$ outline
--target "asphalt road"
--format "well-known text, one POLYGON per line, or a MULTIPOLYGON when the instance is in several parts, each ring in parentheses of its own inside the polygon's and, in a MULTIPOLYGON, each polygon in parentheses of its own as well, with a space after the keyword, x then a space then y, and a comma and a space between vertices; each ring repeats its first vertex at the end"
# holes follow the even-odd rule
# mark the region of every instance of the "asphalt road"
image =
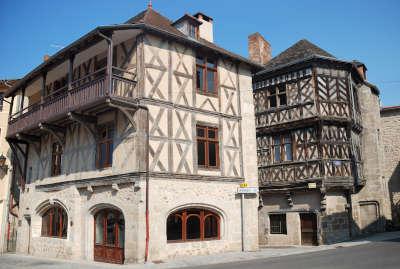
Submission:
POLYGON ((191 269, 278 269, 328 269, 332 268, 339 269, 400 269, 400 238, 389 241, 377 242, 358 246, 342 248, 304 254, 257 260, 235 263, 196 267, 191 267, 191 269))
MULTIPOLYGON (((186 268, 189 269, 304 269, 328 269, 332 268, 339 269, 400 269, 400 238, 391 240, 374 242, 367 244, 349 247, 341 247, 334 249, 295 255, 230 263, 186 268)), ((161 265, 126 265, 122 266, 99 263, 72 263, 65 261, 42 259, 16 255, 0 256, 0 269, 20 269, 24 268, 45 269, 98 269, 102 268, 109 269, 113 268, 129 269, 144 268, 153 269, 170 267, 161 265)))

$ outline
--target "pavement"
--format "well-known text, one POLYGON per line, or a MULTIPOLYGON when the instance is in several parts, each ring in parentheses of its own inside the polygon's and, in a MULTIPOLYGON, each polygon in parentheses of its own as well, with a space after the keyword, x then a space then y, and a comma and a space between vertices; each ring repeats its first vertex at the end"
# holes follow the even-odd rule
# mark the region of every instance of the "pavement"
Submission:
POLYGON ((139 264, 117 265, 86 261, 74 261, 42 258, 16 254, 7 254, 0 256, 0 269, 20 269, 25 268, 52 269, 87 269, 102 268, 145 269, 184 268, 224 268, 228 269, 239 268, 288 268, 292 267, 297 268, 361 268, 365 269, 369 268, 400 268, 400 232, 388 232, 373 235, 368 237, 341 243, 328 245, 316 246, 283 247, 279 248, 263 248, 258 251, 252 252, 235 252, 216 254, 204 256, 196 256, 184 257, 174 260, 162 261, 155 263, 139 264), (361 261, 361 265, 366 267, 356 267, 354 263, 356 260, 361 261), (367 261, 371 264, 376 267, 370 267, 363 263, 367 261), (388 264, 379 263, 380 260, 388 262, 388 264), (397 266, 391 267, 393 262, 397 266), (363 258, 356 259, 357 255, 363 258), (281 267, 286 264, 287 267, 281 267), (378 256, 382 258, 377 259, 378 256), (300 266, 302 263, 304 267, 300 266))

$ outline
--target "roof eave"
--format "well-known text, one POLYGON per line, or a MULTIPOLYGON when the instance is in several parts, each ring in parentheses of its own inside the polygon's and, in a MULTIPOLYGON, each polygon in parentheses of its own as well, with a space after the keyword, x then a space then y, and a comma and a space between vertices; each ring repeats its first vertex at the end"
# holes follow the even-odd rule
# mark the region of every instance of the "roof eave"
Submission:
POLYGON ((193 46, 202 47, 218 52, 220 54, 232 59, 237 60, 250 66, 254 70, 258 71, 262 69, 263 66, 248 59, 238 55, 233 56, 201 43, 183 36, 180 36, 158 28, 144 23, 138 24, 122 24, 105 26, 101 26, 97 27, 72 43, 59 51, 48 59, 48 60, 42 63, 22 78, 5 93, 5 97, 9 97, 17 90, 29 80, 37 76, 41 71, 55 62, 59 58, 64 58, 68 52, 72 51, 74 47, 76 47, 95 35, 97 35, 100 31, 111 30, 123 30, 140 29, 149 31, 157 33, 182 41, 187 43, 193 46))

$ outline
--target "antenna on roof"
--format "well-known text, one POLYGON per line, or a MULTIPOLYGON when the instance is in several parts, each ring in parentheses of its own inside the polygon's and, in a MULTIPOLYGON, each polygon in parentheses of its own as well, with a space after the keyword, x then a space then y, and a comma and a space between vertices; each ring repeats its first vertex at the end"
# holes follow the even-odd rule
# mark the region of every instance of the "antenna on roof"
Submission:
POLYGON ((149 0, 148 7, 150 10, 152 7, 152 0, 149 0))

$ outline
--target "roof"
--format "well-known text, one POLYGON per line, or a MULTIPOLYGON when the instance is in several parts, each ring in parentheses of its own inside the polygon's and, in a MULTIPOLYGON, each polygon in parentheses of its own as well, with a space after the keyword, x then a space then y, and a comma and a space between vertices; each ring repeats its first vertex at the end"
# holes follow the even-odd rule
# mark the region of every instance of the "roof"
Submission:
MULTIPOLYGON (((207 48, 223 54, 227 56, 246 63, 261 69, 262 67, 261 65, 248 59, 244 57, 224 49, 216 44, 201 38, 194 40, 188 37, 173 26, 174 22, 173 22, 156 11, 152 8, 148 8, 130 19, 125 24, 135 24, 142 23, 144 24, 177 36, 185 39, 188 41, 195 42, 199 45, 203 46, 207 48)), ((193 16, 187 15, 197 20, 195 17, 199 14, 206 16, 202 13, 198 12, 193 16)))
POLYGON ((308 58, 321 56, 336 59, 336 57, 319 47, 305 39, 302 39, 275 57, 270 60, 265 66, 266 69, 274 69, 280 66, 288 65, 291 63, 300 61, 304 60, 308 58))
POLYGON ((188 20, 197 25, 201 25, 203 23, 201 22, 196 18, 188 14, 186 14, 184 15, 180 18, 172 23, 172 25, 175 25, 185 20, 188 20))
POLYGON ((396 111, 400 112, 400 105, 398 106, 391 106, 381 107, 381 113, 390 112, 398 112, 396 111))
POLYGON ((81 49, 85 46, 89 46, 87 41, 91 39, 93 43, 97 40, 101 40, 98 33, 102 31, 107 31, 127 29, 141 29, 145 31, 149 31, 175 39, 186 43, 192 46, 212 50, 215 52, 238 61, 245 63, 258 70, 262 69, 261 65, 244 57, 224 49, 214 43, 205 40, 201 38, 195 40, 185 35, 173 26, 172 27, 173 22, 168 19, 157 12, 152 8, 148 8, 130 19, 126 23, 104 26, 99 26, 77 40, 62 49, 50 57, 47 61, 42 63, 17 82, 13 87, 6 92, 6 97, 10 96, 15 91, 25 83, 39 75, 43 69, 47 68, 69 55, 71 50, 81 49))
POLYGON ((0 82, 0 91, 8 90, 10 88, 17 82, 18 82, 18 79, 1 79, 0 82))

